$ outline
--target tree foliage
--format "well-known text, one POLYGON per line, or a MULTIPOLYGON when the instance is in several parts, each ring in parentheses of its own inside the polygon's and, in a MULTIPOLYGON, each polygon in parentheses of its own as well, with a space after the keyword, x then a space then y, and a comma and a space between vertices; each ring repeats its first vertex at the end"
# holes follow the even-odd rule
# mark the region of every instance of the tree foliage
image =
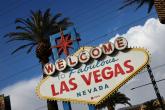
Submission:
POLYGON ((18 18, 15 20, 16 26, 16 32, 10 32, 5 35, 5 37, 8 37, 8 42, 17 41, 28 41, 28 43, 26 44, 24 44, 14 50, 12 53, 13 54, 18 51, 22 49, 28 48, 27 53, 31 52, 32 48, 36 46, 34 45, 37 45, 42 42, 43 43, 47 43, 47 45, 50 45, 49 40, 50 35, 57 33, 60 31, 60 27, 62 30, 66 30, 65 29, 73 24, 74 23, 70 22, 68 18, 61 18, 62 14, 60 13, 55 14, 57 15, 53 15, 50 13, 50 9, 48 9, 44 12, 40 11, 42 10, 35 11, 31 11, 31 16, 28 18, 18 18))
POLYGON ((148 11, 146 12, 150 13, 152 8, 154 4, 154 0, 124 0, 123 6, 122 6, 118 9, 122 9, 134 4, 138 4, 137 5, 136 9, 138 9, 144 5, 147 4, 148 6, 148 11))

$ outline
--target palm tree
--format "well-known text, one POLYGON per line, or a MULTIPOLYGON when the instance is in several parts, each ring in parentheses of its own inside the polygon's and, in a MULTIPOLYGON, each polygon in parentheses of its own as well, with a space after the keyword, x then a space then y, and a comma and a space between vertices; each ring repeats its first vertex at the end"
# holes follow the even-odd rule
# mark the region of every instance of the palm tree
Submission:
POLYGON ((147 13, 150 13, 153 7, 154 4, 156 8, 156 9, 159 19, 162 24, 165 24, 165 1, 163 0, 124 0, 124 2, 123 6, 122 6, 118 9, 122 9, 129 6, 134 4, 138 4, 136 9, 138 9, 145 4, 148 4, 148 9, 147 13))
MULTIPOLYGON (((50 12, 50 9, 48 9, 44 12, 41 12, 41 10, 35 11, 31 11, 31 15, 30 17, 25 19, 23 18, 19 18, 15 20, 16 25, 16 32, 10 32, 5 35, 5 37, 8 37, 8 42, 17 41, 27 41, 27 44, 22 45, 13 51, 12 54, 13 54, 22 49, 27 49, 27 53, 30 53, 34 47, 36 47, 35 52, 36 52, 36 56, 39 60, 39 61, 42 65, 42 69, 44 65, 49 62, 49 57, 50 57, 52 52, 50 48, 51 46, 49 40, 49 36, 53 34, 57 33, 61 30, 65 30, 66 29, 74 23, 70 22, 68 18, 59 18, 63 15, 60 13, 59 13, 53 16, 50 12)), ((57 104, 56 102, 48 101, 48 110, 58 110, 57 104), (55 107, 52 107, 53 106, 55 107)))
POLYGON ((144 110, 158 110, 156 109, 161 108, 160 104, 158 100, 152 100, 144 103, 145 106, 144 110))
POLYGON ((115 110, 116 103, 117 104, 127 104, 131 106, 130 102, 129 104, 130 99, 127 97, 126 96, 126 95, 119 92, 115 92, 115 93, 111 95, 108 99, 106 99, 104 103, 97 106, 98 109, 107 107, 108 109, 109 110, 115 110))
POLYGON ((154 4, 154 0, 125 0, 124 3, 125 4, 118 9, 122 9, 126 7, 134 4, 138 4, 137 8, 135 9, 138 9, 145 4, 148 4, 148 13, 150 13, 152 8, 154 4))

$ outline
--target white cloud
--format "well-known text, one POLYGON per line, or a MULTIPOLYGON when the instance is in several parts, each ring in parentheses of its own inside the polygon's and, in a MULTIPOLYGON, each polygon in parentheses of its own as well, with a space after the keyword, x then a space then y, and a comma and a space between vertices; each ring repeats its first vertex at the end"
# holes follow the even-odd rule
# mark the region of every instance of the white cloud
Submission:
MULTIPOLYGON (((43 107, 47 104, 46 103, 45 101, 41 101, 36 95, 35 92, 35 88, 37 84, 38 83, 40 78, 34 78, 34 79, 23 81, 20 82, 3 89, 3 90, 0 91, 0 93, 5 93, 5 95, 10 95, 11 104, 12 108, 12 110, 34 110, 38 108, 38 107, 42 107, 45 108, 43 107)), ((43 110, 45 109, 41 109, 43 110)))
MULTIPOLYGON (((130 46, 135 46, 144 47, 149 50, 152 55, 151 56, 151 66, 154 67, 161 64, 165 63, 164 58, 165 60, 165 54, 164 49, 165 45, 164 41, 165 25, 160 24, 158 20, 153 18, 149 19, 148 19, 144 25, 145 26, 137 26, 130 28, 126 34, 121 35, 127 38, 130 46)), ((41 110, 46 110, 46 102, 41 100, 36 96, 35 92, 35 88, 40 79, 41 78, 35 78, 30 80, 22 81, 13 85, 3 89, 0 93, 5 93, 5 95, 10 95, 11 99, 12 110, 34 110, 39 107, 44 108, 41 110)), ((150 82, 150 80, 148 74, 143 72, 139 75, 138 75, 131 81, 120 89, 120 91, 124 93, 131 99, 131 103, 134 104, 142 103, 143 102, 149 100, 153 98, 156 98, 152 85, 137 89, 133 91, 129 90, 133 87, 150 82)), ((162 72, 165 70, 165 67, 161 67, 153 70, 156 79, 159 80, 157 79, 165 78, 165 73, 162 72)), ((165 89, 164 82, 162 82, 158 83, 161 94, 165 97, 165 89)), ((87 106, 83 105, 76 104, 72 104, 73 110, 77 110, 81 108, 84 109, 82 110, 87 109, 87 106)), ((60 110, 62 110, 62 106, 59 102, 60 110)), ((116 35, 115 37, 120 36, 116 35)))
MULTIPOLYGON (((165 64, 165 60, 164 62, 165 56, 164 48, 165 46, 164 38, 165 32, 165 25, 159 23, 159 20, 154 18, 149 18, 151 19, 148 19, 144 25, 145 26, 137 26, 130 28, 126 34, 121 35, 117 34, 114 39, 119 36, 122 36, 127 38, 129 45, 129 46, 142 47, 146 48, 151 54, 151 67, 155 67, 162 64, 165 64)), ((132 91, 130 89, 136 86, 137 86, 151 82, 149 76, 147 72, 142 72, 142 73, 138 75, 130 82, 121 88, 120 91, 124 93, 131 99, 131 103, 134 104, 142 103, 143 102, 151 99, 156 98, 155 92, 154 91, 152 85, 151 85, 137 89, 136 89, 132 91)), ((164 72, 165 68, 163 65, 162 67, 155 69, 153 69, 153 72, 156 80, 158 80, 164 78, 165 78, 165 74, 164 72)), ((165 97, 165 88, 163 85, 165 82, 160 82, 158 84, 161 95, 165 97)))

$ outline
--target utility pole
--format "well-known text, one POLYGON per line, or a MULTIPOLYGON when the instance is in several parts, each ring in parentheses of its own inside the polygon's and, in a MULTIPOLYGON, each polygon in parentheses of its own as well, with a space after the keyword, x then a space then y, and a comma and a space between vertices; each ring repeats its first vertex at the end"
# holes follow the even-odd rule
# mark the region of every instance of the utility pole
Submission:
POLYGON ((164 104, 161 96, 157 85, 153 74, 151 69, 150 65, 147 65, 147 70, 148 72, 153 86, 157 97, 162 109, 163 110, 165 110, 164 104))

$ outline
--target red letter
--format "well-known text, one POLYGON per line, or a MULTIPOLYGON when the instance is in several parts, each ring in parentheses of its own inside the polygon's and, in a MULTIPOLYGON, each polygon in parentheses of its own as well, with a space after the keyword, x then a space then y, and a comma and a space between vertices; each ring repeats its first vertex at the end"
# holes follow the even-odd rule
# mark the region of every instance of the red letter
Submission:
POLYGON ((47 64, 49 65, 45 65, 45 68, 48 73, 53 72, 53 65, 51 64, 47 64))
POLYGON ((88 76, 88 80, 87 78, 84 74, 82 75, 81 76, 84 81, 85 81, 86 85, 90 85, 91 83, 91 77, 92 73, 90 72, 88 76))
POLYGON ((64 93, 62 92, 64 91, 69 92, 69 89, 64 80, 63 82, 62 80, 60 90, 60 94, 64 93))
POLYGON ((54 84, 51 85, 52 95, 55 96, 59 94, 59 92, 55 92, 55 88, 54 84))
POLYGON ((69 81, 69 84, 72 85, 72 89, 71 87, 70 90, 75 90, 77 88, 77 84, 72 81, 76 79, 75 78, 71 78, 69 81))
POLYGON ((118 62, 116 65, 115 63, 115 77, 117 77, 117 75, 121 73, 123 76, 125 73, 124 71, 118 62))
POLYGON ((64 65, 62 60, 60 60, 57 62, 58 64, 59 69, 64 68, 64 65))
POLYGON ((99 49, 95 48, 92 50, 92 55, 94 56, 98 56, 100 53, 99 49))
POLYGON ((103 44, 103 47, 102 47, 104 54, 111 54, 114 50, 114 45, 110 42, 106 44, 103 44))
POLYGON ((99 73, 100 71, 99 70, 95 70, 94 72, 93 70, 94 80, 95 78, 95 83, 98 83, 102 81, 101 77, 100 79, 101 74, 99 73), (97 74, 98 73, 100 74, 97 74))
POLYGON ((87 60, 87 57, 85 53, 83 53, 80 55, 80 59, 83 60, 87 60))
POLYGON ((131 60, 128 60, 124 62, 124 66, 128 68, 130 70, 125 71, 128 73, 132 72, 134 69, 134 67, 129 64, 127 64, 131 62, 131 60))
POLYGON ((105 67, 102 71, 102 77, 107 80, 112 78, 113 76, 113 71, 109 71, 113 69, 110 67, 105 67), (108 71, 107 72, 107 70, 108 70, 108 71))
POLYGON ((77 62, 73 62, 71 58, 68 58, 69 60, 70 65, 73 65, 77 62))
POLYGON ((116 41, 119 48, 123 47, 124 46, 123 39, 117 39, 117 41, 116 41))

